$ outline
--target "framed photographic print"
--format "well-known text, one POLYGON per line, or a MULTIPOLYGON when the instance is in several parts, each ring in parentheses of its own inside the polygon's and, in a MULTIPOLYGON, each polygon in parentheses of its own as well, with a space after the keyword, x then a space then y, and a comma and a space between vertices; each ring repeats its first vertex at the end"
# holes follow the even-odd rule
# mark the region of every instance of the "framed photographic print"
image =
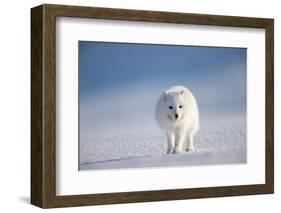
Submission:
POLYGON ((225 16, 102 8, 45 4, 31 9, 31 124, 31 204, 44 208, 185 199, 273 193, 274 189, 274 48, 274 19, 225 16))

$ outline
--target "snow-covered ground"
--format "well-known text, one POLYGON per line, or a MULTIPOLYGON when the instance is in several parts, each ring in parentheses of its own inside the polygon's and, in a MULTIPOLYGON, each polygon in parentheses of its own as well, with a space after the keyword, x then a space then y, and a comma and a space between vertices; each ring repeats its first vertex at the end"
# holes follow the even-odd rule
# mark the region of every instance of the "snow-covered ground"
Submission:
POLYGON ((214 124, 203 125, 194 140, 195 146, 195 151, 191 152, 187 152, 180 154, 166 154, 167 144, 165 134, 159 130, 147 130, 143 132, 137 131, 128 133, 110 134, 91 134, 87 136, 83 135, 80 139, 80 164, 79 166, 80 170, 110 169, 127 168, 155 167, 170 166, 203 165, 217 164, 246 163, 247 156, 246 153, 246 121, 244 119, 230 122, 225 122, 214 124))

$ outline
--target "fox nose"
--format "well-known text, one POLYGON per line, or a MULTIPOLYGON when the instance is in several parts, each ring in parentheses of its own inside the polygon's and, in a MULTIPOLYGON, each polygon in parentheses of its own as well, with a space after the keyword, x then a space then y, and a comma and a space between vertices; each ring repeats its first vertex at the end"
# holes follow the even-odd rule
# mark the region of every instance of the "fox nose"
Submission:
POLYGON ((178 114, 175 114, 175 119, 177 119, 178 118, 178 114))

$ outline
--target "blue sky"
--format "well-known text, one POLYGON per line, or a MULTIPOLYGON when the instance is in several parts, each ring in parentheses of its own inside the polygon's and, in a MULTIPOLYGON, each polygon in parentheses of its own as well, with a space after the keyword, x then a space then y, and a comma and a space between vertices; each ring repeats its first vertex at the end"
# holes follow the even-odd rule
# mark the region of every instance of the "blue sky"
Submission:
POLYGON ((80 108, 80 125, 88 129, 106 129, 109 125, 114 129, 114 121, 117 127, 119 122, 140 126, 148 123, 155 123, 154 118, 154 109, 157 99, 163 91, 173 85, 183 85, 187 87, 191 90, 198 102, 201 118, 214 116, 218 113, 224 116, 246 115, 246 48, 224 48, 166 45, 134 44, 79 41, 79 86, 80 108))

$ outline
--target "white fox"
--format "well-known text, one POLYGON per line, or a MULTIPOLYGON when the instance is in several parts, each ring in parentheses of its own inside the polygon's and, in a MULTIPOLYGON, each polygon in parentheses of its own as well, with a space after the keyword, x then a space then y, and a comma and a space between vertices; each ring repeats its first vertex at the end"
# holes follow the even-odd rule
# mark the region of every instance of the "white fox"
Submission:
POLYGON ((156 120, 161 129, 165 130, 167 135, 168 143, 168 149, 167 153, 179 153, 183 152, 183 146, 186 141, 187 143, 187 147, 186 151, 190 151, 194 150, 193 139, 194 135, 198 132, 199 128, 199 113, 197 104, 195 99, 193 95, 186 87, 182 86, 172 86, 161 95, 157 103, 156 110, 156 120))

